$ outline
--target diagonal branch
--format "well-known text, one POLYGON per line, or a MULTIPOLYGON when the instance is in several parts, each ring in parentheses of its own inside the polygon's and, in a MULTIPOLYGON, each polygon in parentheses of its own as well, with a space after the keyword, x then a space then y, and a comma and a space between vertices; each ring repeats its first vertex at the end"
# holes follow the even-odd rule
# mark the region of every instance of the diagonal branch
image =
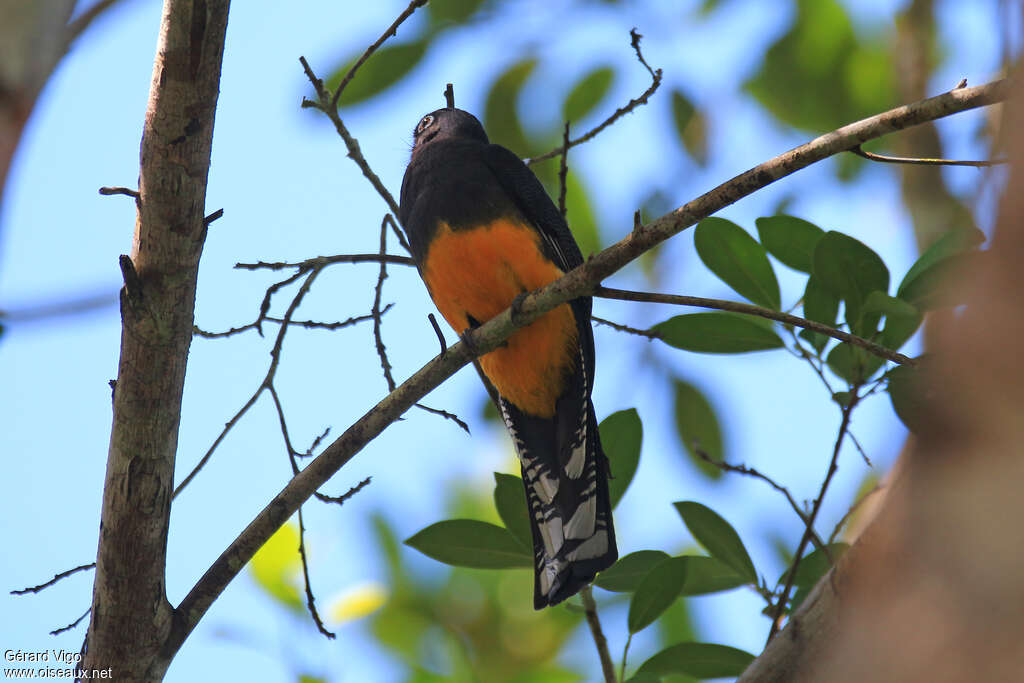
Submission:
MULTIPOLYGON (((850 124, 754 167, 679 208, 645 225, 636 226, 629 235, 557 280, 520 300, 514 322, 509 308, 471 332, 467 337, 477 355, 493 350, 516 329, 530 323, 562 303, 594 291, 601 281, 653 247, 710 215, 785 176, 863 142, 906 127, 1003 100, 1009 92, 1006 80, 953 91, 850 124)), ((473 359, 473 354, 463 340, 433 359, 362 416, 293 479, 268 504, 214 562, 177 607, 174 626, 164 650, 174 653, 220 594, 267 539, 298 509, 299 505, 387 427, 429 392, 473 359)))

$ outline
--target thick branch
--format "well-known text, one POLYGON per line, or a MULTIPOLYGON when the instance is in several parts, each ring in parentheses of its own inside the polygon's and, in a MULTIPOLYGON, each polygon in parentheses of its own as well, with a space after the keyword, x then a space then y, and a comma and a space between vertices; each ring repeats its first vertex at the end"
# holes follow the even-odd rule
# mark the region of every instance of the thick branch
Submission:
MULTIPOLYGON (((569 300, 593 292, 601 281, 652 247, 723 208, 789 174, 863 142, 906 127, 1003 100, 1007 92, 1007 83, 1000 81, 988 85, 958 90, 886 112, 841 128, 753 168, 648 225, 637 227, 625 238, 590 259, 586 263, 521 301, 514 322, 508 309, 470 333, 471 345, 481 354, 493 350, 517 328, 531 323, 544 313, 569 300)), ((265 541, 297 510, 298 506, 374 438, 414 404, 473 358, 465 343, 461 341, 423 367, 360 418, 281 490, 218 558, 180 604, 167 649, 176 650, 219 595, 265 541)))
POLYGON ((141 149, 138 213, 131 257, 121 258, 127 284, 121 296, 122 329, 121 352, 114 398, 114 414, 107 464, 91 618, 84 669, 114 668, 120 681, 149 681, 161 679, 173 655, 162 648, 171 629, 173 611, 165 595, 166 545, 183 384, 194 322, 194 306, 199 262, 205 236, 204 207, 229 2, 225 0, 165 0, 141 149))

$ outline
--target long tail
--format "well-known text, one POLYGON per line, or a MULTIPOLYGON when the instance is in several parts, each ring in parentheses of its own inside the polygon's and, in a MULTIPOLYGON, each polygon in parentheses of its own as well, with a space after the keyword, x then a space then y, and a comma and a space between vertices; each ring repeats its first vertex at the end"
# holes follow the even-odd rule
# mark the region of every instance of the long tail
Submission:
POLYGON ((553 438, 535 439, 527 435, 538 436, 537 424, 524 425, 513 434, 521 462, 524 484, 529 508, 535 555, 535 609, 556 604, 572 596, 593 580, 596 574, 612 565, 618 557, 608 489, 608 463, 601 446, 594 410, 588 399, 577 448, 569 459, 559 458, 552 451, 553 438), (577 457, 582 454, 582 464, 577 457))

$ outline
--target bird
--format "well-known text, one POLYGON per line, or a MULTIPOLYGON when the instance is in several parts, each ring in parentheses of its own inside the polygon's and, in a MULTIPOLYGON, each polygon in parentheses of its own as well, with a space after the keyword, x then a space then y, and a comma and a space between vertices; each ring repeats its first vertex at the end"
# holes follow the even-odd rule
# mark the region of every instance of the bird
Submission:
MULTIPOLYGON (((583 263, 582 255, 563 217, 535 175, 515 153, 490 141, 480 121, 469 112, 449 106, 424 115, 415 126, 411 156, 401 187, 399 215, 417 269, 437 309, 460 337, 522 300, 527 293, 544 286, 583 263)), ((514 333, 500 347, 478 358, 481 371, 496 393, 498 406, 519 458, 534 548, 534 609, 553 606, 576 594, 616 561, 618 556, 608 488, 609 464, 601 444, 592 396, 594 377, 594 341, 591 320, 592 299, 585 295, 561 305, 514 333)))

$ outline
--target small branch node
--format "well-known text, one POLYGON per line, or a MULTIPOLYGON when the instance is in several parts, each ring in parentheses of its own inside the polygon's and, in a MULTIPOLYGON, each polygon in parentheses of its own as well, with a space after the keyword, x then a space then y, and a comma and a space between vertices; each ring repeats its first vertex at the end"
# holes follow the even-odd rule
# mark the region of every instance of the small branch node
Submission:
POLYGON ((211 223, 221 218, 224 214, 224 209, 220 208, 204 218, 204 227, 208 227, 211 223))
POLYGON ((437 337, 440 347, 440 354, 443 355, 447 352, 447 345, 442 331, 440 328, 434 315, 431 313, 428 314, 428 318, 437 337))
POLYGON ((447 109, 455 109, 455 103, 453 87, 453 83, 447 83, 444 93, 446 104, 447 109))
POLYGON ((115 186, 117 187, 105 187, 100 187, 98 191, 100 195, 108 196, 119 195, 125 195, 133 198, 138 202, 140 199, 140 193, 136 190, 125 187, 115 186))

